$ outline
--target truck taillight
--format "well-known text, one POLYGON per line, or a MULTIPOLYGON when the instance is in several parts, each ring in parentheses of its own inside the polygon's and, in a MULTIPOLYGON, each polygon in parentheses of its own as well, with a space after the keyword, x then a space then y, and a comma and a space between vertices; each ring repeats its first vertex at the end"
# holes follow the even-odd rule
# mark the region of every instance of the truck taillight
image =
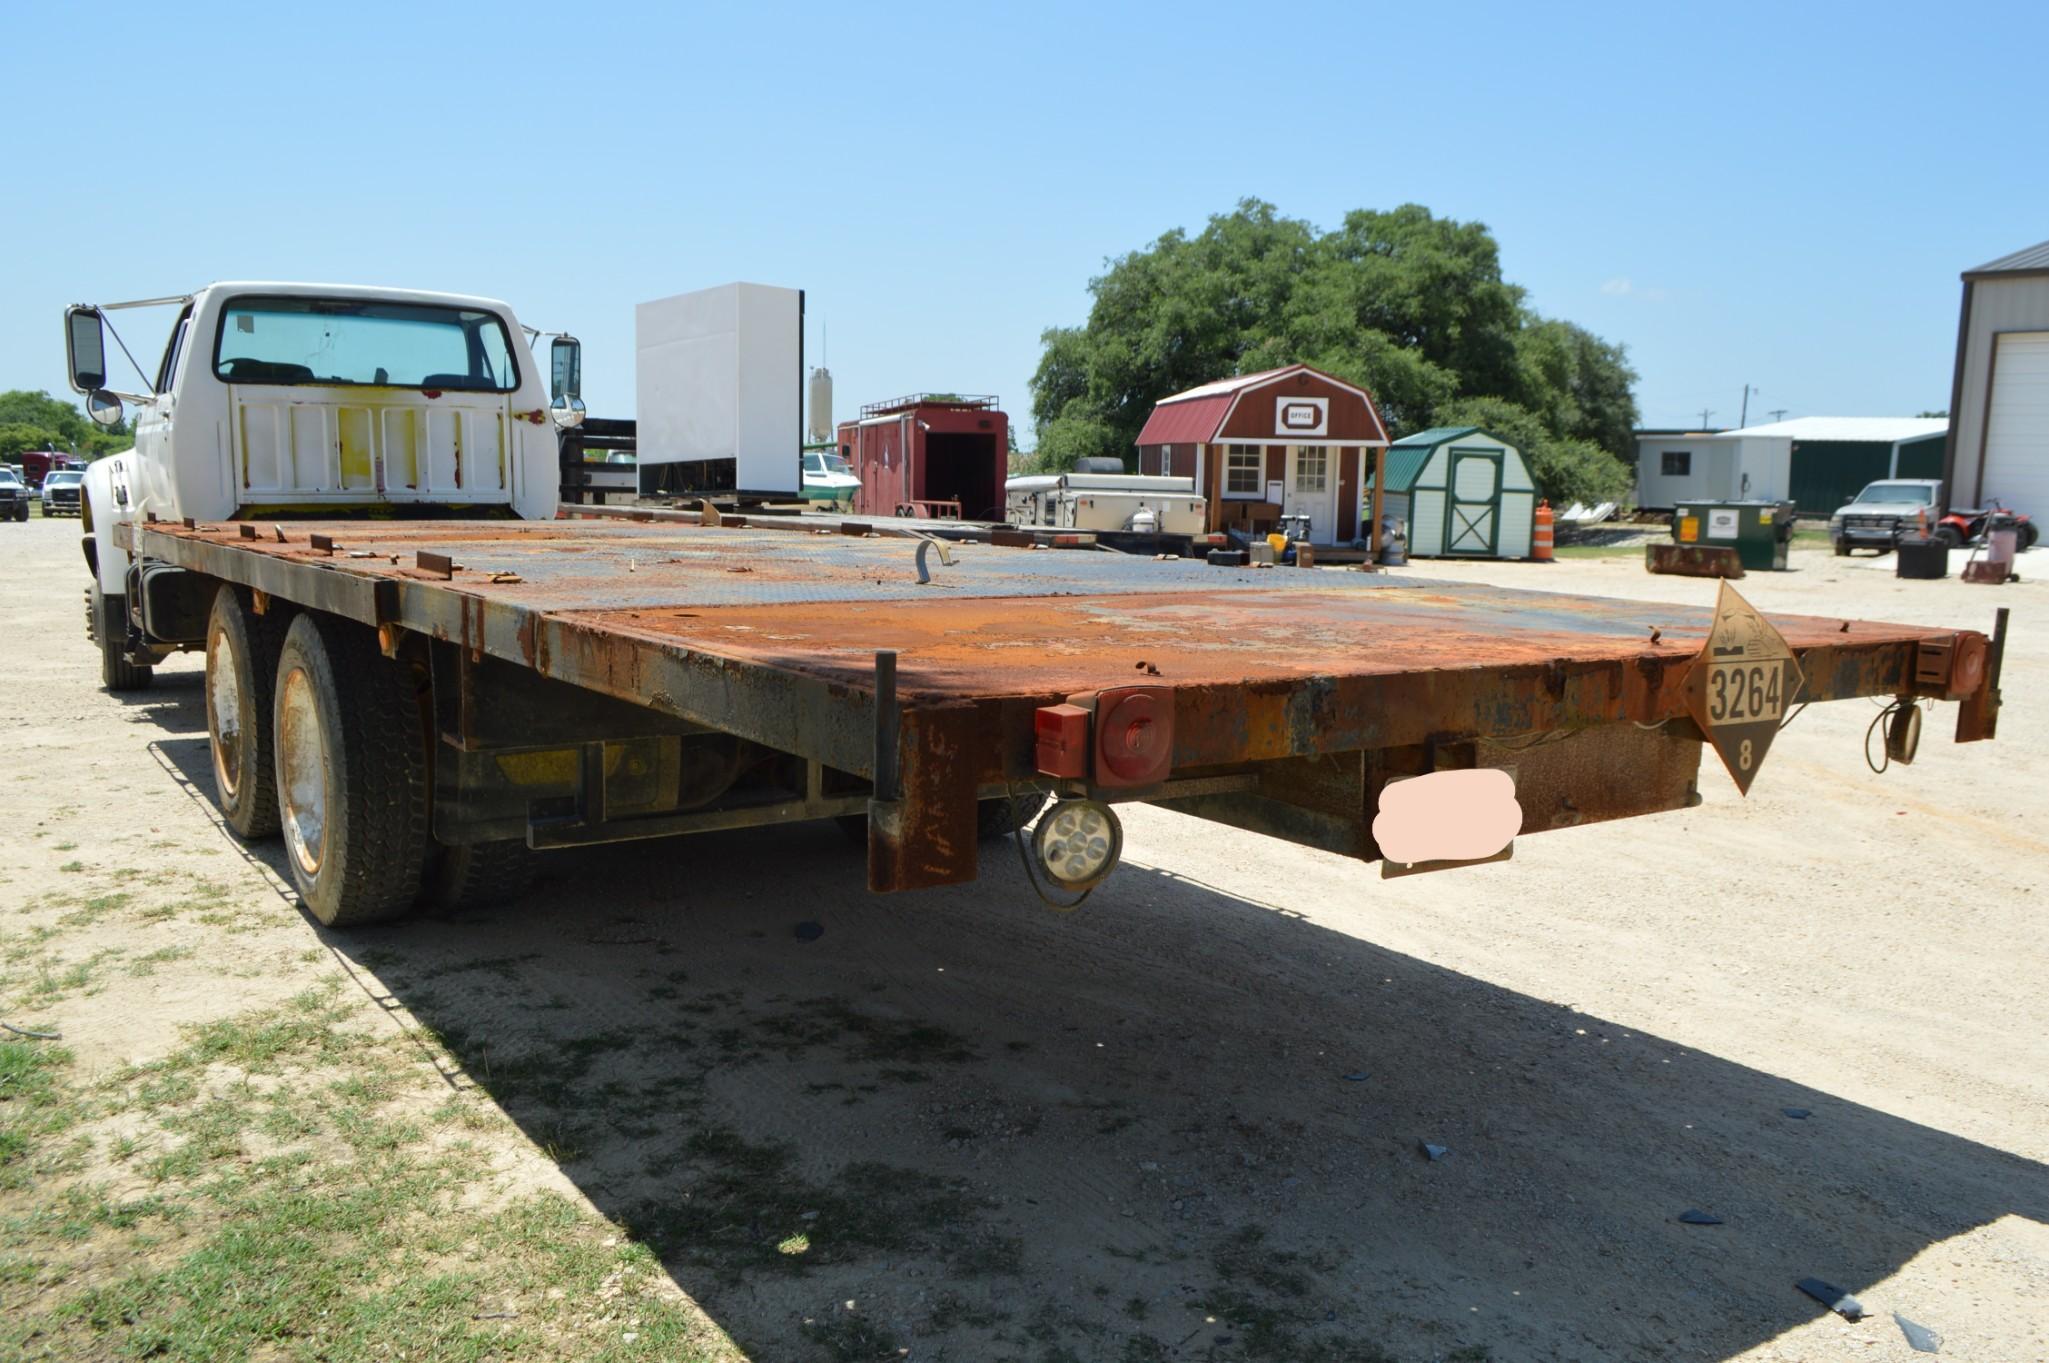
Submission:
POLYGON ((1166 687, 1128 687, 1106 690, 1098 694, 1095 719, 1095 784, 1108 788, 1129 788, 1154 784, 1165 780, 1171 770, 1174 741, 1173 697, 1166 687))

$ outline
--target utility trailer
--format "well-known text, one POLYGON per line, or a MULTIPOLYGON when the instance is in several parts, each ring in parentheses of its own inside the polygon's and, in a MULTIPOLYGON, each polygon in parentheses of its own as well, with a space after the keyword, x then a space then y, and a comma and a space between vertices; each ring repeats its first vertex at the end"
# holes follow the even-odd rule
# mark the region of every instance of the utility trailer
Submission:
MULTIPOLYGON (((1373 820, 1388 782, 1438 771, 1488 767, 1512 770, 1525 834, 1695 805, 1703 740, 1687 698, 1711 617, 1698 609, 1327 572, 1224 570, 1190 564, 963 543, 942 566, 922 539, 738 524, 697 525, 584 519, 549 522, 140 522, 131 552, 232 592, 270 639, 307 633, 350 661, 329 680, 303 657, 285 656, 275 691, 277 784, 296 872, 320 916, 348 922, 393 915, 412 904, 440 849, 551 848, 822 818, 865 821, 869 888, 887 892, 971 881, 989 834, 1006 832, 1054 795, 1028 866, 1064 890, 1087 890, 1116 863, 1116 803, 1142 801, 1370 861, 1380 857, 1373 820), (359 802, 390 844, 358 839, 343 854, 374 857, 381 871, 323 901, 309 882, 335 852, 335 800, 359 802), (295 821, 330 842, 308 860, 295 821), (393 735, 411 697, 418 731, 393 735)), ((1804 679, 1792 702, 1883 696, 1959 700, 1958 740, 1991 737, 1997 717, 1998 650, 1978 632, 1774 616, 1804 679)))

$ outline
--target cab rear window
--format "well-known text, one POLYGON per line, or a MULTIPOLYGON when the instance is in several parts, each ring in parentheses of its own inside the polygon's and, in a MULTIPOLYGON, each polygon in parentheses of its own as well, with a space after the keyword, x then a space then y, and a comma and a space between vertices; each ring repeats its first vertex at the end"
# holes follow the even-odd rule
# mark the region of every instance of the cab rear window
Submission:
POLYGON ((222 309, 214 350, 214 369, 218 378, 235 384, 393 387, 480 392, 510 392, 519 385, 515 353, 502 318, 485 310, 366 300, 248 296, 231 299, 222 309))

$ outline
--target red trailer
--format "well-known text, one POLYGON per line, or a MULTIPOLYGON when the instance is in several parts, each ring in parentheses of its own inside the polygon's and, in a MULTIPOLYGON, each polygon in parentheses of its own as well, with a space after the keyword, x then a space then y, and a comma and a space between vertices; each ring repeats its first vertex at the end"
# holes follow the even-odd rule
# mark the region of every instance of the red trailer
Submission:
POLYGON ((838 426, 838 446, 862 484, 852 504, 858 514, 1003 521, 1008 462, 1008 420, 994 396, 920 393, 862 407, 860 419, 838 426))

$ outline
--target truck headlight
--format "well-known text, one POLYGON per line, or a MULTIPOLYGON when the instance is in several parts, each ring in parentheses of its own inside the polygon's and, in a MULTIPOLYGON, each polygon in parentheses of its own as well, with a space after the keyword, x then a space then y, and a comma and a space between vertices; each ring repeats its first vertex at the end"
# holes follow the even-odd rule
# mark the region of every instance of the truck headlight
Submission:
POLYGON ((1107 877, 1117 864, 1121 851, 1121 826, 1109 805, 1094 800, 1075 799, 1059 801, 1041 818, 1033 840, 1041 867, 1061 889, 1073 892, 1089 889, 1107 877))

